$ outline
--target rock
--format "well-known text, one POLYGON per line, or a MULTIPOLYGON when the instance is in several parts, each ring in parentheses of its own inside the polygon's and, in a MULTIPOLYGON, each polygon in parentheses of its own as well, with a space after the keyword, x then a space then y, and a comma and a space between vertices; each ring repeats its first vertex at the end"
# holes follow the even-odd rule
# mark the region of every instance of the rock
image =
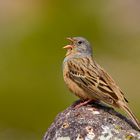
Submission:
POLYGON ((78 103, 79 105, 79 101, 78 101, 64 111, 57 115, 56 119, 55 120, 47 131, 43 139, 44 140, 140 140, 140 133, 132 122, 128 119, 119 113, 117 112, 112 108, 100 103, 95 102, 91 104, 91 103, 84 106, 82 106, 78 108, 74 108, 78 103))

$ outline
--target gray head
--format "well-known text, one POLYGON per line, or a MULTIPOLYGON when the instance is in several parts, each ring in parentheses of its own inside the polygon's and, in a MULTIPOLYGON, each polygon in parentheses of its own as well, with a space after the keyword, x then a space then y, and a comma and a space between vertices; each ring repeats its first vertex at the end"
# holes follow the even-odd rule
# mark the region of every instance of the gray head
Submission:
POLYGON ((85 38, 81 37, 73 37, 71 38, 67 38, 71 43, 71 44, 64 47, 66 50, 67 48, 67 52, 66 56, 71 55, 92 55, 92 49, 90 44, 85 38))

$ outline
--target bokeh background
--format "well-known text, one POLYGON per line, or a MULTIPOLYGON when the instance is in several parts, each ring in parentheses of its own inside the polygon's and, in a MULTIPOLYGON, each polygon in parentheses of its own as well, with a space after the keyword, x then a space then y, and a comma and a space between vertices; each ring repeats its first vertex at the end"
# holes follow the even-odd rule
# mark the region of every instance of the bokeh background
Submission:
POLYGON ((140 1, 136 0, 119 0, 115 1, 109 0, 106 1, 102 0, 95 1, 91 0, 42 0, 0 0, 0 140, 40 140, 49 126, 53 121, 56 115, 74 102, 77 98, 69 92, 63 81, 62 72, 62 62, 66 52, 61 48, 68 43, 65 39, 66 37, 77 36, 81 36, 85 37, 93 44, 94 52, 94 56, 97 62, 105 68, 112 76, 123 90, 126 96, 130 102, 130 106, 138 117, 140 120, 140 85, 139 87, 140 79, 140 27, 140 1))

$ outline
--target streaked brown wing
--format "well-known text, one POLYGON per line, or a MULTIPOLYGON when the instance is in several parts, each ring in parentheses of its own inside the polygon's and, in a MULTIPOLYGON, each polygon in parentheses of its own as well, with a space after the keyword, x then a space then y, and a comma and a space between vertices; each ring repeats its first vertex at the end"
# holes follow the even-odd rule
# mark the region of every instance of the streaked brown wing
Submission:
MULTIPOLYGON (((116 101, 118 100, 118 96, 117 96, 112 88, 111 86, 110 88, 109 82, 106 81, 109 80, 110 77, 106 76, 105 78, 104 74, 106 74, 101 71, 103 70, 99 70, 100 66, 99 68, 96 63, 91 59, 87 58, 77 58, 79 59, 74 59, 68 62, 69 72, 70 78, 82 88, 89 93, 93 95, 93 97, 95 97, 99 99, 99 100, 103 100, 103 101, 108 103, 111 104, 116 101)), ((114 85, 116 84, 112 81, 114 84, 114 85)), ((110 81, 112 80, 111 78, 110 81)), ((115 87, 114 88, 115 90, 115 87)))
MULTIPOLYGON (((111 90, 112 90, 113 93, 110 95, 117 100, 119 99, 120 100, 128 102, 126 98, 125 99, 124 94, 117 84, 115 82, 107 72, 102 68, 93 60, 97 67, 98 67, 100 78, 100 82, 99 86, 102 85, 102 82, 106 84, 106 85, 105 89, 106 87, 111 90)), ((103 85, 102 88, 104 87, 103 85)))

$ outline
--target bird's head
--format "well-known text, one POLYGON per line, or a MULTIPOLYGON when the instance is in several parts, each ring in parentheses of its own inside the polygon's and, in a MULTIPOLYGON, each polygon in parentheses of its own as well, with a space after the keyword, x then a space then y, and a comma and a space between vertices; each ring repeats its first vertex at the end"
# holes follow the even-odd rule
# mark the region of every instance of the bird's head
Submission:
POLYGON ((84 38, 82 37, 69 37, 66 39, 70 41, 70 45, 65 46, 62 48, 67 49, 66 57, 67 56, 72 55, 76 55, 74 54, 79 55, 92 55, 92 49, 89 42, 84 38))

